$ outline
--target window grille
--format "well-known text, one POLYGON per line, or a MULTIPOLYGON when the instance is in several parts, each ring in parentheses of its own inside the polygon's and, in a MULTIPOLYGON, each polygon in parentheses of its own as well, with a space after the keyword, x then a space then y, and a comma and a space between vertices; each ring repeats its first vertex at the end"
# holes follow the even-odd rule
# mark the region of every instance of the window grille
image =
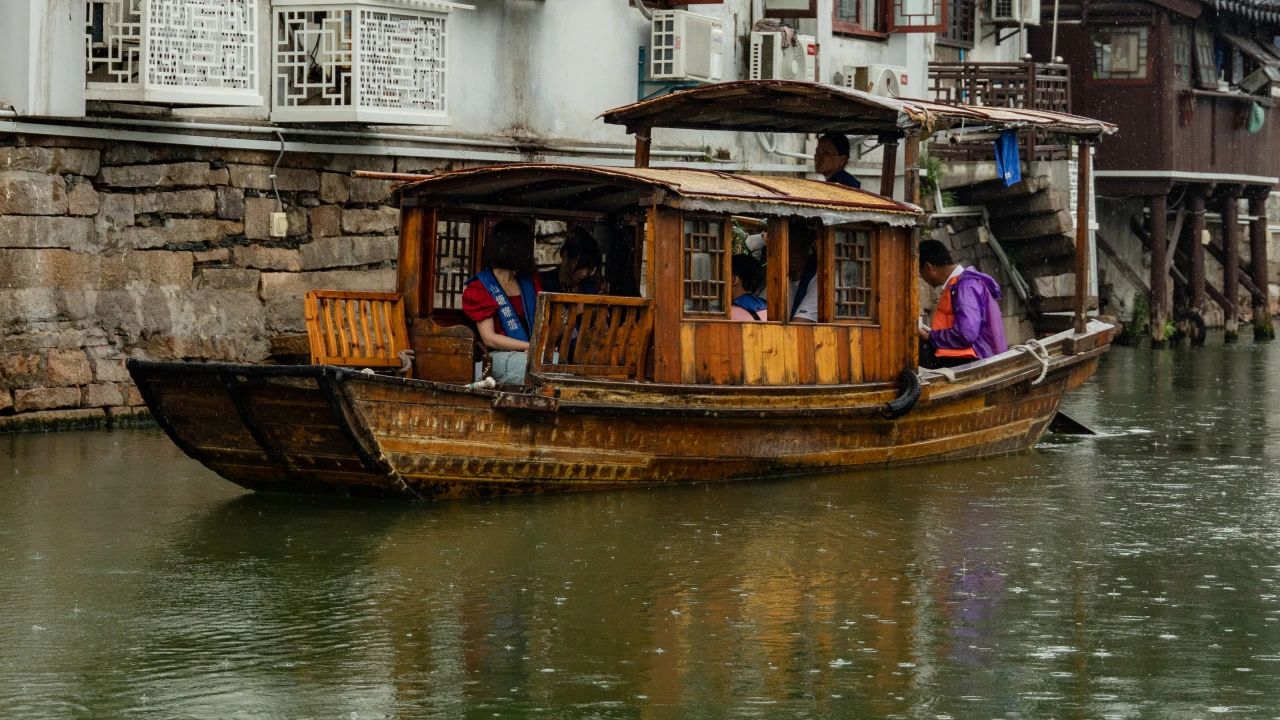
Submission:
POLYGON ((259 90, 257 11, 259 0, 86 0, 86 99, 97 100, 158 103, 258 106, 264 102, 259 90))
POLYGON ((975 30, 976 0, 949 0, 948 25, 946 32, 938 34, 937 40, 939 44, 970 49, 974 47, 975 39, 975 30))
POLYGON ((1096 80, 1141 80, 1147 78, 1148 58, 1148 33, 1146 27, 1119 27, 1095 29, 1092 36, 1094 63, 1092 78, 1096 80))
MULTIPOLYGON (((288 122, 369 122, 407 124, 442 124, 447 122, 446 62, 447 58, 447 13, 423 10, 377 0, 325 4, 295 0, 276 0, 273 44, 275 61, 272 120, 288 122)), ((428 6, 448 10, 448 3, 435 3, 428 6)))
POLYGON ((704 313, 723 314, 725 307, 723 298, 726 293, 725 266, 726 247, 723 222, 704 219, 687 219, 684 223, 684 310, 688 313, 704 313))
POLYGON ((1190 25, 1183 23, 1176 23, 1173 25, 1172 44, 1175 78, 1184 83, 1192 83, 1192 29, 1190 25))
POLYGON ((433 296, 433 310, 461 310, 462 306, 461 300, 464 287, 472 275, 472 225, 470 221, 449 219, 438 220, 435 247, 435 264, 433 296))
POLYGON ((872 319, 874 310, 874 287, 871 232, 867 230, 837 230, 835 234, 835 281, 836 317, 840 319, 872 319))

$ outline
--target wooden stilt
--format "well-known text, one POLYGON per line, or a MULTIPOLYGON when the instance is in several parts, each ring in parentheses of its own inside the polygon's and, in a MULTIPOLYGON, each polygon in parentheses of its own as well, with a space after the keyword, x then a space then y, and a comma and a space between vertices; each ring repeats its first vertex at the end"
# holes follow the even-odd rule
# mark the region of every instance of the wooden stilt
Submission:
POLYGON ((651 128, 644 128, 634 129, 636 144, 634 165, 638 168, 648 168, 650 164, 651 134, 651 128))
POLYGON ((1078 148, 1078 196, 1075 235, 1075 295, 1074 330, 1078 333, 1085 332, 1088 322, 1087 315, 1089 295, 1090 250, 1088 241, 1089 235, 1089 220, 1091 160, 1091 143, 1080 142, 1078 148))
POLYGON ((1166 323, 1170 316, 1169 277, 1164 261, 1167 251, 1167 219, 1168 197, 1162 194, 1149 197, 1148 205, 1150 220, 1150 244, 1152 260, 1150 268, 1150 335, 1152 348, 1161 348, 1166 346, 1166 323))
POLYGON ((1223 246, 1224 253, 1222 290, 1228 306, 1225 311, 1224 324, 1224 342, 1231 343, 1238 341, 1238 293, 1239 245, 1238 204, 1239 194, 1238 190, 1233 190, 1223 197, 1220 210, 1223 230, 1223 246))
MULTIPOLYGON (((1191 240, 1188 246, 1189 269, 1190 309, 1202 323, 1206 301, 1205 250, 1202 241, 1205 229, 1206 190, 1202 186, 1189 189, 1190 214, 1189 233, 1191 240)), ((1191 336, 1191 345, 1202 345, 1204 341, 1204 333, 1198 331, 1191 336)))
POLYGON ((1249 212, 1253 219, 1250 224, 1250 258, 1252 281, 1258 291, 1253 294, 1252 310, 1255 341, 1267 341, 1275 339, 1275 330, 1270 311, 1270 304, 1268 295, 1267 210, 1270 187, 1265 187, 1249 196, 1249 212))
POLYGON ((920 205, 920 166, 920 156, 921 144, 918 132, 910 132, 905 136, 904 153, 904 201, 917 205, 920 205))
POLYGON ((879 194, 892 198, 896 177, 897 152, 899 143, 897 136, 881 136, 880 140, 882 145, 882 162, 881 179, 879 194))

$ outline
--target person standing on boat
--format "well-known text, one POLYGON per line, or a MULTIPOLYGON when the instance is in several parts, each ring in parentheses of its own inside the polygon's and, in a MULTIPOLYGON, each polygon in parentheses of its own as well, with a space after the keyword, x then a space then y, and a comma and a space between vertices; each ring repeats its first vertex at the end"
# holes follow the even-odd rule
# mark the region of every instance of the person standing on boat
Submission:
POLYGON ((749 254, 736 254, 731 257, 732 288, 733 300, 731 310, 731 319, 738 321, 753 321, 760 322, 767 321, 767 302, 756 294, 764 282, 764 269, 760 262, 749 254))
POLYGON ((559 250, 560 264, 539 274, 542 292, 576 293, 597 295, 608 292, 599 276, 602 258, 598 243, 592 235, 584 229, 578 228, 571 233, 559 250))
POLYGON ((847 136, 841 133, 828 132, 820 135, 814 154, 814 163, 816 172, 821 175, 829 182, 833 182, 857 189, 862 187, 860 181, 845 169, 850 157, 851 147, 847 136))
POLYGON ((931 286, 944 288, 928 329, 922 326, 918 330, 921 339, 920 366, 928 368, 951 367, 1005 352, 1007 347, 998 300, 1001 295, 999 283, 993 278, 972 268, 966 268, 956 262, 945 245, 937 240, 924 240, 919 246, 921 277, 931 286))
POLYGON ((534 270, 533 246, 534 240, 530 227, 519 220, 507 219, 499 222, 491 229, 483 250, 484 269, 468 282, 462 295, 462 308, 465 315, 475 323, 481 341, 490 352, 493 376, 497 382, 507 384, 523 384, 527 368, 527 351, 532 333, 537 294, 540 290, 538 277, 534 270))

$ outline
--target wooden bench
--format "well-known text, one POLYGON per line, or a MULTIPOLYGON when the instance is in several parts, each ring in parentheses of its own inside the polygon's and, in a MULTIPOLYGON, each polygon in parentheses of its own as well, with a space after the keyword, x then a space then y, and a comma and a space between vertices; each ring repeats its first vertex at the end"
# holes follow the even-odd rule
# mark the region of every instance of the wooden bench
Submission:
POLYGON ((358 291, 312 290, 305 294, 305 315, 312 363, 366 368, 401 368, 403 364, 399 352, 411 349, 402 298, 399 293, 358 291))

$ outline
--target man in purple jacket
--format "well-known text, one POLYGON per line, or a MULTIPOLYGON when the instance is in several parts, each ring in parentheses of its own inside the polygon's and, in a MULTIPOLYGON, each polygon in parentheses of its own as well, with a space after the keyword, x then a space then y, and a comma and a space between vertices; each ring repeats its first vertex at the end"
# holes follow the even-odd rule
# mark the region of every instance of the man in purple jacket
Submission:
POLYGON ((929 328, 920 327, 920 366, 928 368, 951 367, 1005 352, 1007 348, 998 301, 1001 295, 999 283, 987 274, 957 264, 944 244, 935 240, 926 240, 920 243, 920 275, 930 286, 944 288, 929 328))

